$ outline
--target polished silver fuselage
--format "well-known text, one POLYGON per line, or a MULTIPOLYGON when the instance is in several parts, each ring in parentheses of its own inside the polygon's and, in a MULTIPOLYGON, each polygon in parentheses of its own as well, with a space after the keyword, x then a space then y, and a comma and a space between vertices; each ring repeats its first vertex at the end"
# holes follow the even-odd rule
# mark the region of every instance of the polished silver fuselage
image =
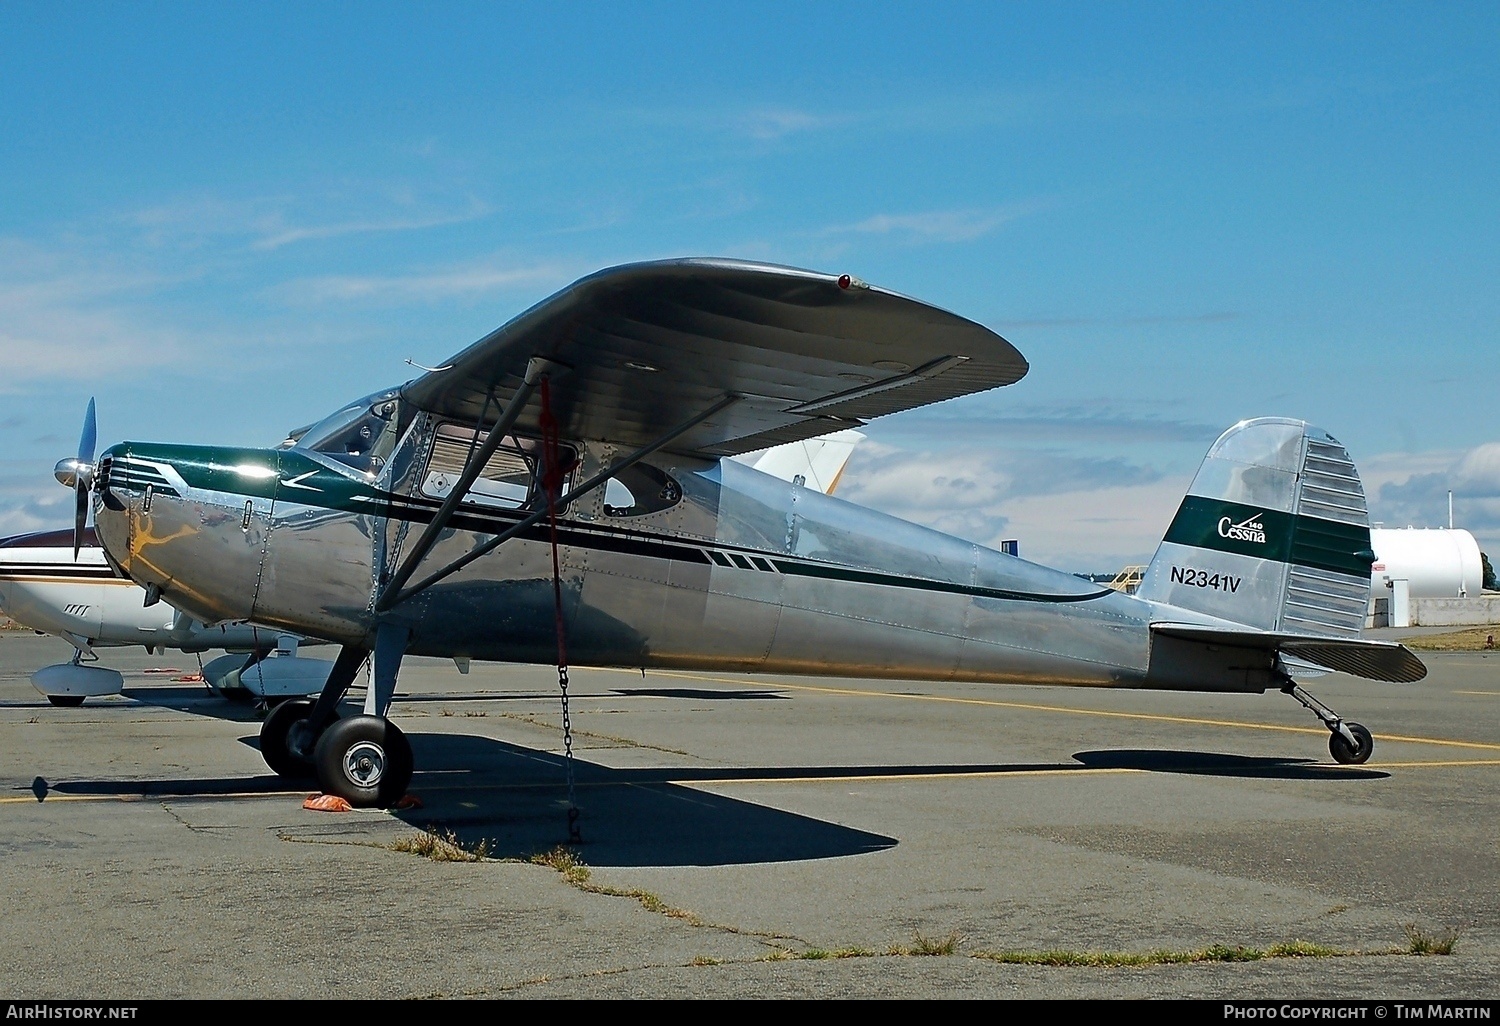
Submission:
MULTIPOLYGON (((1161 607, 1085 580, 770 477, 731 459, 713 461, 659 454, 649 462, 680 485, 681 499, 668 509, 640 516, 610 516, 602 488, 574 502, 558 519, 558 560, 567 658, 578 665, 780 672, 848 676, 1124 686, 1192 686, 1148 679, 1150 623, 1161 607)), ((544 664, 558 660, 552 546, 545 522, 383 614, 374 613, 375 599, 437 503, 420 490, 436 424, 419 414, 376 477, 361 474, 322 454, 298 449, 235 450, 125 443, 110 450, 95 521, 111 561, 143 585, 157 585, 174 604, 207 621, 246 619, 327 640, 370 647, 381 619, 410 629, 409 653, 544 664)), ((422 563, 433 569, 469 552, 520 516, 467 504, 422 563)), ((610 464, 619 454, 607 444, 579 442, 578 480, 610 464)))

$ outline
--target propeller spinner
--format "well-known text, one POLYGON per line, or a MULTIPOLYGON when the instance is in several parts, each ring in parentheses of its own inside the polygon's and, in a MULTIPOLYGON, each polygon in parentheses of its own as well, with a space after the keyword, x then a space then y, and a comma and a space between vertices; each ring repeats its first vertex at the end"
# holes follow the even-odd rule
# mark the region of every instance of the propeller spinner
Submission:
POLYGON ((95 400, 91 397, 87 409, 76 457, 58 461, 54 471, 55 478, 64 486, 73 488, 75 492, 74 553, 75 562, 80 551, 88 513, 88 494, 93 482, 95 467, 95 451, 97 439, 95 400))

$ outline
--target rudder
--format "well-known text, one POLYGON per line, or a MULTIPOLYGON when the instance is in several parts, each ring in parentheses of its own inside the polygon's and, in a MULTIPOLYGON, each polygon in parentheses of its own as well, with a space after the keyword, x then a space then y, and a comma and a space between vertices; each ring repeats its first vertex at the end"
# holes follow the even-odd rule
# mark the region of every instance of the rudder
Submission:
POLYGON ((1263 418, 1239 422, 1212 445, 1144 577, 1136 596, 1269 631, 1357 638, 1366 619, 1370 588, 1371 546, 1366 498, 1357 472, 1343 445, 1326 432, 1298 420, 1263 418))

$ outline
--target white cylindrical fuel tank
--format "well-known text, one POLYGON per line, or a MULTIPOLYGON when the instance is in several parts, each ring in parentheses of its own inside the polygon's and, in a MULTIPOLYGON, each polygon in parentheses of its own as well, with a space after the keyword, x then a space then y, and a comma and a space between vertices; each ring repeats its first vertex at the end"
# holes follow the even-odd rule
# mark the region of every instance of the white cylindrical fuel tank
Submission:
POLYGON ((1463 529, 1371 529, 1372 549, 1377 559, 1372 566, 1372 599, 1390 595, 1389 580, 1408 580, 1410 598, 1447 598, 1479 595, 1482 587, 1482 565, 1479 547, 1472 534, 1463 529))
POLYGON ((124 679, 119 672, 108 668, 67 663, 42 667, 31 675, 31 682, 37 690, 56 705, 78 705, 87 697, 99 697, 120 694, 124 679))

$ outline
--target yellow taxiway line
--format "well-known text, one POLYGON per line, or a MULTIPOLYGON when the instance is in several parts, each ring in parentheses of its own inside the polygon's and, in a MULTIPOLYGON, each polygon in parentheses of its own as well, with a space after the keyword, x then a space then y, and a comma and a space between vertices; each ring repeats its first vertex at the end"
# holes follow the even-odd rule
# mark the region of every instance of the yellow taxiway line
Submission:
MULTIPOLYGON (((676 671, 656 671, 662 676, 767 689, 790 690, 835 695, 959 704, 1155 722, 1261 730, 1322 736, 1328 733, 1326 728, 1302 728, 1264 723, 1088 709, 989 699, 913 694, 823 686, 790 684, 771 680, 755 681, 702 675, 676 671)), ((1376 740, 1438 745, 1500 752, 1500 744, 1380 733, 1376 740)))

